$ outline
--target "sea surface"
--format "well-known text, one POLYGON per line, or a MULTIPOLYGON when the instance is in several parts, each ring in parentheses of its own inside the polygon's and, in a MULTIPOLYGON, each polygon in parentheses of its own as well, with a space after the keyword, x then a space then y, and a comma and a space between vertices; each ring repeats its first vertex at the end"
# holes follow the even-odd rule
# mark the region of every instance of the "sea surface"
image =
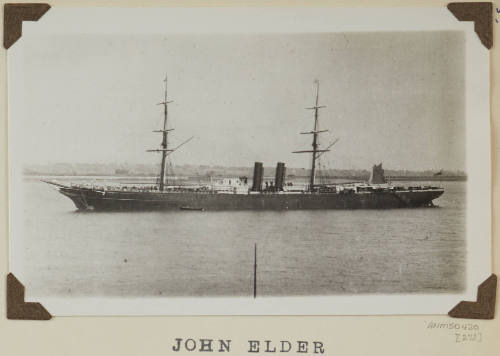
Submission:
POLYGON ((462 291, 465 287, 466 251, 465 226, 465 182, 415 182, 414 185, 439 185, 445 188, 445 194, 435 201, 438 207, 428 208, 377 210, 264 211, 211 212, 189 211, 142 212, 78 212, 72 202, 50 186, 30 176, 24 179, 24 202, 22 212, 23 236, 12 236, 11 239, 23 239, 23 252, 10 258, 20 259, 24 269, 23 283, 29 285, 30 296, 244 296, 253 296, 254 280, 254 246, 257 245, 257 295, 272 296, 415 293, 445 293, 462 291))

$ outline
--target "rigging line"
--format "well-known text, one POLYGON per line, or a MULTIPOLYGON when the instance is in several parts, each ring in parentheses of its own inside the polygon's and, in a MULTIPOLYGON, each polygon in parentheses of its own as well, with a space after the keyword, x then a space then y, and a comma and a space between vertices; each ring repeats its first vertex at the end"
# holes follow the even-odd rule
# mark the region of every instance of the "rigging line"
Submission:
POLYGON ((328 146, 327 147, 324 151, 319 153, 316 157, 317 159, 322 156, 325 152, 328 152, 330 148, 336 144, 340 139, 341 138, 338 138, 336 139, 328 146))
POLYGON ((169 152, 168 151, 167 156, 174 152, 182 146, 186 144, 192 140, 192 139, 196 137, 194 136, 191 137, 180 144, 169 152))

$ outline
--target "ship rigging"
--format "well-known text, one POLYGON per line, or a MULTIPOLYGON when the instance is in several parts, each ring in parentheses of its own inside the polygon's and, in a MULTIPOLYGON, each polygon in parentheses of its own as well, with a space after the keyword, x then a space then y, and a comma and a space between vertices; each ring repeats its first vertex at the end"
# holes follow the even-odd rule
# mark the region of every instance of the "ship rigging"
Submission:
POLYGON ((315 80, 316 88, 316 93, 315 102, 314 106, 306 108, 308 110, 314 110, 314 125, 312 131, 302 132, 300 134, 313 134, 312 146, 312 150, 304 150, 294 151, 291 153, 312 153, 312 159, 310 175, 309 184, 309 190, 314 192, 315 188, 316 162, 324 153, 329 152, 331 147, 337 143, 340 139, 336 139, 332 142, 324 149, 319 149, 319 139, 318 135, 322 133, 328 132, 330 130, 319 130, 319 109, 326 108, 326 105, 319 105, 319 80, 315 80))
POLYGON ((337 143, 337 138, 324 149, 320 149, 319 134, 329 131, 319 128, 319 109, 326 107, 319 104, 319 81, 315 80, 316 90, 314 106, 305 109, 314 110, 314 124, 312 130, 300 133, 312 135, 312 150, 293 151, 296 153, 310 153, 312 158, 309 185, 303 188, 285 182, 286 176, 285 163, 277 162, 275 180, 263 188, 264 168, 262 162, 255 162, 253 179, 251 188, 246 177, 218 179, 218 183, 208 185, 186 186, 173 186, 166 184, 168 156, 193 139, 189 138, 174 148, 170 147, 169 133, 174 129, 168 126, 168 106, 172 101, 168 101, 167 77, 164 78, 165 85, 164 100, 157 105, 163 105, 164 111, 162 129, 153 131, 163 134, 160 148, 146 151, 161 153, 161 162, 158 186, 128 187, 123 185, 113 186, 99 186, 84 184, 62 184, 57 182, 45 181, 50 184, 56 186, 60 193, 70 198, 78 209, 109 210, 194 210, 198 211, 211 210, 263 210, 338 209, 379 209, 432 206, 432 201, 444 193, 442 188, 430 186, 393 186, 385 182, 382 165, 374 166, 371 181, 346 184, 317 185, 315 181, 315 175, 318 168, 318 159, 337 143))
POLYGON ((165 190, 167 173, 167 160, 169 155, 174 152, 178 149, 192 140, 195 137, 193 136, 184 141, 173 149, 169 149, 168 144, 168 133, 174 129, 169 129, 167 125, 168 121, 168 105, 174 101, 168 101, 168 75, 166 75, 164 81, 165 83, 164 100, 156 105, 163 105, 164 109, 163 129, 158 130, 154 130, 153 132, 162 133, 162 137, 161 148, 157 149, 151 149, 146 152, 161 152, 161 160, 159 182, 158 180, 159 187, 159 191, 163 192, 165 190))

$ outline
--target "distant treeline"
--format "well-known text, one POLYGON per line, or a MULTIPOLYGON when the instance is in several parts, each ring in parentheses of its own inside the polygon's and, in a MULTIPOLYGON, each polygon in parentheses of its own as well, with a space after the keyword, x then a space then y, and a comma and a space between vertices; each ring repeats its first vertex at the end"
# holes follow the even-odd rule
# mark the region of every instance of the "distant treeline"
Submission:
MULTIPOLYGON (((159 175, 159 169, 158 165, 150 164, 116 164, 110 163, 106 164, 58 163, 57 164, 35 165, 31 165, 24 168, 24 175, 84 176, 142 176, 147 177, 159 175)), ((253 167, 231 167, 200 165, 179 165, 169 170, 168 175, 195 177, 239 177, 243 176, 252 177, 253 173, 253 167)), ((423 171, 395 170, 385 169, 385 174, 389 179, 396 180, 417 180, 421 179, 452 180, 466 180, 466 173, 459 171, 447 171, 427 170, 423 171)), ((327 169, 329 170, 322 170, 319 175, 332 178, 351 179, 355 180, 362 179, 368 179, 370 175, 370 170, 327 169)), ((300 178, 309 176, 310 169, 300 168, 286 167, 286 173, 289 178, 300 178)), ((275 167, 264 167, 264 175, 267 177, 273 177, 275 173, 275 167)))

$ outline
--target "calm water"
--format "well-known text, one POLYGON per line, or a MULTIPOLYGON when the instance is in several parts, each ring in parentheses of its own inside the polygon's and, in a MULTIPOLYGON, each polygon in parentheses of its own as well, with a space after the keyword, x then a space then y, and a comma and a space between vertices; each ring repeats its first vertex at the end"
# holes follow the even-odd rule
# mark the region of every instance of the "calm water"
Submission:
POLYGON ((206 212, 190 211, 109 213, 105 212, 76 212, 73 203, 46 184, 26 178, 25 239, 24 259, 26 284, 30 284, 30 295, 73 296, 191 296, 253 295, 254 243, 258 245, 258 294, 263 295, 320 295, 366 293, 436 293, 458 291, 464 287, 465 263, 465 182, 431 182, 445 188, 444 196, 435 201, 440 208, 343 211, 339 210, 264 212, 206 212))

